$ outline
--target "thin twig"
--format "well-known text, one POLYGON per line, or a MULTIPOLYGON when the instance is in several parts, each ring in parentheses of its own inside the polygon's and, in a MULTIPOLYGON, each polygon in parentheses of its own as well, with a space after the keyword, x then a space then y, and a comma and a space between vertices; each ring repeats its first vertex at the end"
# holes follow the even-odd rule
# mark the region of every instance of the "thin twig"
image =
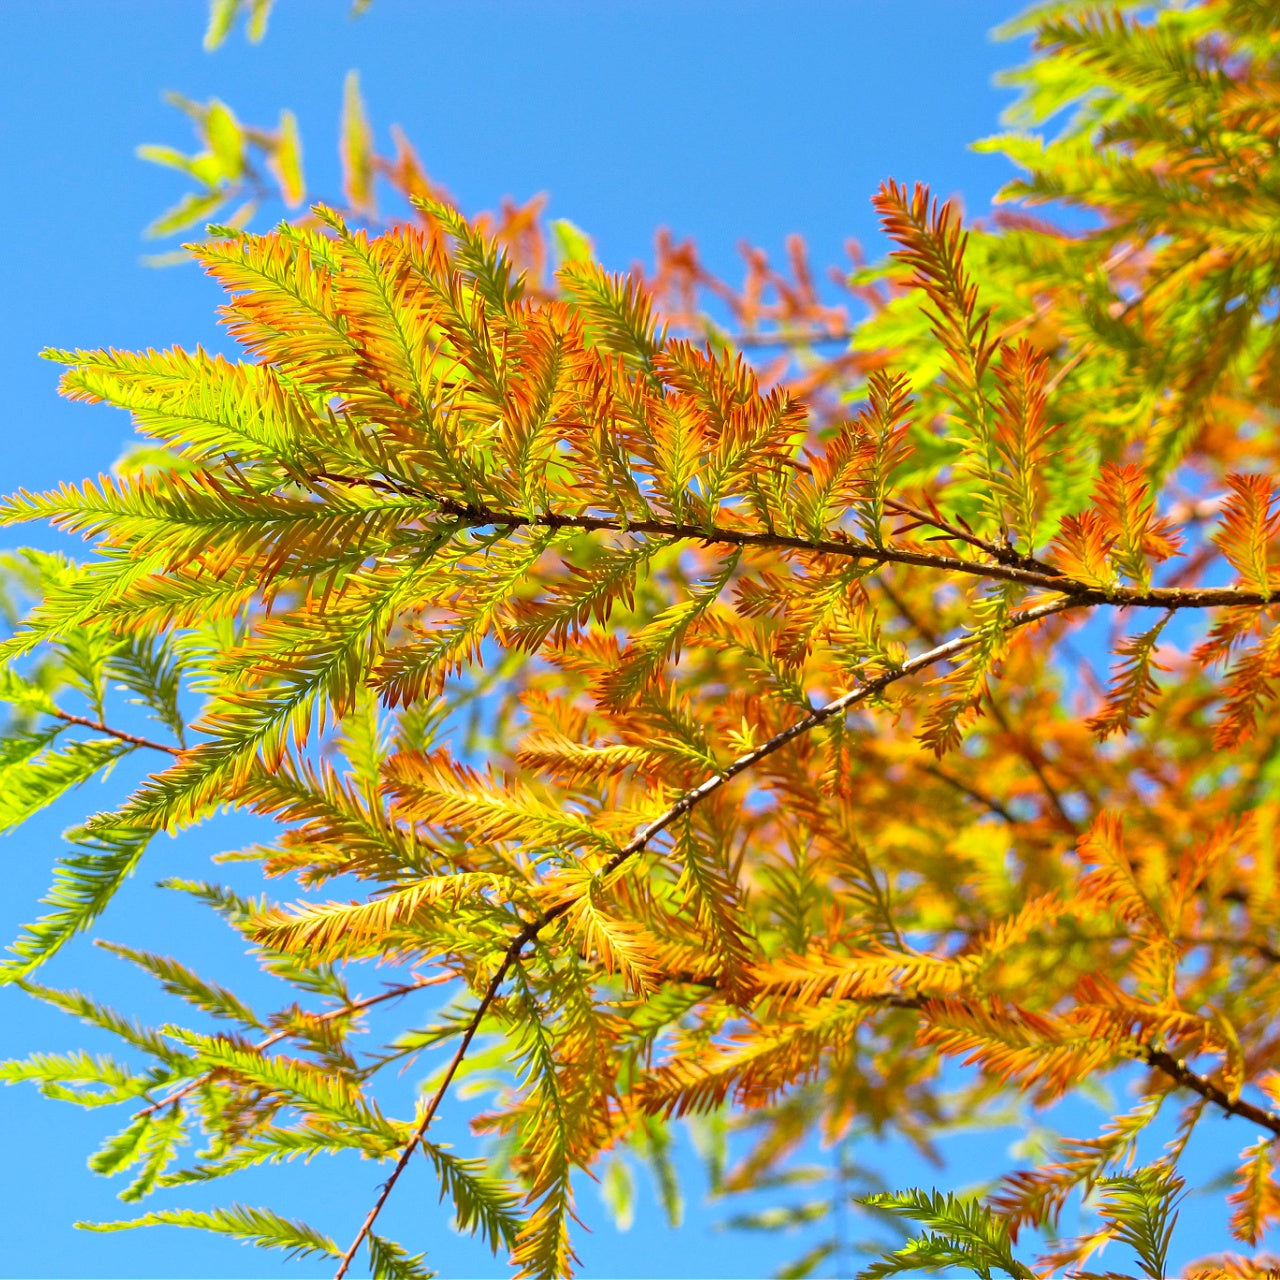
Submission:
POLYGON ((393 480, 318 472, 314 480, 369 487, 402 496, 436 503, 442 513, 469 527, 575 529, 587 532, 621 532, 736 546, 808 552, 883 563, 900 563, 1010 581, 1041 589, 1062 590, 1063 583, 1102 596, 1096 589, 1079 584, 1047 567, 1044 571, 1024 569, 1014 564, 986 563, 950 556, 865 543, 838 536, 825 539, 810 539, 764 530, 747 530, 656 519, 627 519, 611 516, 574 515, 550 511, 533 515, 498 510, 488 506, 427 492, 393 480))
POLYGON ((492 1001, 526 941, 525 929, 508 946, 502 960, 463 1035, 441 1082, 419 1122, 351 1244, 342 1257, 334 1280, 342 1280, 361 1244, 367 1236, 395 1185, 427 1131, 492 1001))
MULTIPOLYGON (((891 684, 954 656, 975 643, 976 636, 963 635, 927 651, 818 708, 755 748, 742 755, 686 793, 608 859, 599 870, 600 879, 608 877, 676 821, 736 777, 825 722, 876 695, 891 684)), ((365 1240, 419 1142, 423 1138, 490 1006, 507 975, 526 945, 538 938, 542 930, 571 910, 582 895, 575 894, 549 907, 512 937, 501 962, 463 1033, 462 1039, 424 1114, 335 1273, 335 1280, 342 1280, 361 1243, 365 1240)), ((1073 599, 1058 599, 1011 616, 1005 630, 1013 630, 1081 605, 1073 599)))
MULTIPOLYGON (((1047 777, 1040 761, 1026 743, 1011 731, 1009 723, 989 688, 984 696, 994 718, 1011 739, 1015 749, 1031 770, 1039 785, 1058 815, 1061 823, 1076 835, 1079 829, 1064 808, 1061 798, 1047 777)), ((882 572, 877 578, 886 596, 911 627, 931 645, 938 644, 936 632, 919 619, 892 587, 882 572)), ((1011 823, 1018 821, 1003 805, 984 794, 971 790, 935 767, 924 765, 923 769, 963 790, 992 811, 1011 823)))
POLYGON ((1017 755, 1021 757, 1033 774, 1063 828, 1074 836, 1078 836, 1083 828, 1067 811, 1060 794, 1049 778, 1045 770, 1046 760, 1035 744, 1015 731, 1003 709, 989 689, 985 693, 985 700, 992 716, 1009 739, 1017 755))
POLYGON ((920 524, 935 528, 949 539, 959 540, 982 551, 998 562, 1033 570, 1056 578, 1062 576, 1060 570, 1032 556, 1018 552, 1011 544, 1002 544, 976 535, 972 531, 947 520, 937 512, 927 512, 905 502, 895 499, 886 499, 884 505, 887 510, 906 516, 920 524))
MULTIPOLYGON (((359 1012, 381 1003, 448 980, 451 974, 390 987, 376 995, 362 998, 326 1012, 311 1016, 313 1021, 324 1023, 359 1012)), ((152 1103, 135 1113, 134 1120, 166 1108, 185 1097, 218 1073, 217 1069, 200 1074, 162 1099, 152 1103)), ((272 1033, 252 1046, 259 1052, 271 1047, 295 1033, 287 1028, 272 1033)))
POLYGON ((1267 1111, 1242 1099, 1232 1099, 1226 1091, 1206 1078, 1191 1071, 1184 1061, 1152 1045, 1142 1044, 1138 1048, 1138 1056, 1152 1068, 1172 1079, 1180 1086, 1191 1090, 1212 1104, 1217 1106, 1228 1116, 1237 1115, 1250 1121, 1280 1137, 1280 1115, 1273 1111, 1267 1111))
POLYGON ((921 771, 945 783, 987 809, 1008 823, 1017 824, 1019 820, 1003 803, 933 764, 925 762, 919 765, 921 771))
POLYGON ((136 746, 150 748, 177 756, 182 754, 181 749, 119 730, 100 722, 66 712, 55 708, 50 714, 68 723, 88 728, 136 746))

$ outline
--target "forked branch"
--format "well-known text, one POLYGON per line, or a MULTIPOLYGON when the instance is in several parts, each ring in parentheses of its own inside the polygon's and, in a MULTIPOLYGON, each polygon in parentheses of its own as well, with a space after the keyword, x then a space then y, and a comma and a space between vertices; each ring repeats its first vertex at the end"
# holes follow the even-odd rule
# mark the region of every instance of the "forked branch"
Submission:
MULTIPOLYGON (((609 877, 658 835, 733 779, 815 728, 872 697, 894 683, 951 658, 974 644, 976 637, 967 634, 944 643, 826 703, 723 768, 686 793, 608 859, 600 870, 601 877, 609 877)), ((492 1002, 523 949, 549 925, 571 910, 578 900, 577 895, 555 904, 514 934, 475 1011, 464 1030, 457 1049, 411 1137, 335 1273, 335 1280, 342 1280, 361 1244, 367 1237, 395 1185, 429 1127, 492 1002)), ((1082 605, 1074 599, 1058 599, 1011 616, 1004 630, 1014 631, 1053 615, 1082 605)))

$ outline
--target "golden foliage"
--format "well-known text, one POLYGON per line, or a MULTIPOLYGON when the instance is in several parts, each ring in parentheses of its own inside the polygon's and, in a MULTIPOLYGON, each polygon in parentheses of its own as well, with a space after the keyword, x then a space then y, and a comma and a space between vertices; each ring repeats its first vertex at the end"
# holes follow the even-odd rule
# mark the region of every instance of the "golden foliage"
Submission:
MULTIPOLYGON (((127 753, 165 758, 116 810, 76 827, 48 903, 0 977, 23 978, 99 915, 157 832, 237 807, 277 821, 277 839, 236 855, 309 889, 351 875, 364 897, 281 905, 195 882, 175 885, 218 910, 298 999, 268 1016, 173 960, 116 948, 235 1033, 144 1029, 76 992, 32 992, 123 1037, 153 1062, 144 1075, 105 1060, 53 1055, 3 1068, 54 1093, 140 1106, 96 1160, 104 1170, 140 1165, 136 1193, 338 1148, 395 1161, 386 1192, 422 1144, 462 1222, 508 1250, 521 1276, 565 1275, 573 1265, 574 1174, 625 1148, 662 1163, 674 1117, 744 1114, 742 1182, 776 1176, 809 1134, 841 1140, 895 1128, 927 1151, 941 1116, 979 1123, 995 1098, 1034 1110, 1106 1080, 1139 1080, 1137 1106, 1004 1179, 984 1207, 917 1193, 888 1207, 964 1227, 997 1253, 1095 1188, 1103 1224, 1050 1256, 1074 1266, 1110 1239, 1160 1252, 1178 1183, 1171 1169, 1206 1112, 1245 1118, 1268 1136, 1246 1150, 1230 1200, 1232 1230, 1252 1246, 1280 1216, 1274 1172, 1280 1001, 1275 551, 1280 381, 1273 177, 1278 126, 1274 29, 1236 0, 1157 10, 1048 7, 1024 110, 1046 118, 1071 99, 1081 110, 1059 139, 999 141, 1028 174, 1010 194, 1080 203, 1099 217, 1080 235, 1022 213, 968 232, 956 207, 890 181, 875 199, 894 254, 853 286, 868 309, 847 352, 818 356, 843 314, 821 303, 799 247, 789 281, 754 254, 741 291, 710 278, 691 247, 663 241, 655 276, 610 274, 568 230, 553 276, 535 205, 469 221, 430 184, 408 150, 378 158, 354 80, 343 113, 346 214, 324 207, 265 234, 221 228, 193 252, 229 295, 222 317, 243 353, 55 351, 69 398, 124 408, 155 447, 119 474, 3 501, 3 521, 48 520, 95 543, 83 565, 34 552, 4 561, 5 591, 33 605, 0 644, 4 821, 15 825, 127 753), (521 1192, 427 1137, 459 1071, 490 1097, 474 1128, 494 1137, 521 1192), (372 1005, 440 987, 444 1006, 364 1062, 348 1043, 372 1005), (413 1120, 387 1120, 373 1098, 380 1069, 448 1049, 413 1120), (1172 1093, 1191 1097, 1164 1163, 1126 1172, 1172 1093), (749 362, 707 314, 710 293, 753 342, 766 332, 783 344, 782 362, 749 362), (345 974, 362 959, 403 969, 381 995, 353 997, 345 974), (369 229, 380 174, 412 200, 410 219, 369 229), (152 711, 163 739, 116 725, 119 688, 152 711), (209 1131, 205 1163, 165 1174, 189 1123, 209 1131)), ((248 1209, 191 1223, 333 1254, 328 1237, 248 1209)), ((381 1198, 357 1239, 386 1274, 417 1275, 415 1260, 371 1230, 381 1198)), ((1263 1274, 1257 1259, 1207 1262, 1187 1274, 1263 1274)))

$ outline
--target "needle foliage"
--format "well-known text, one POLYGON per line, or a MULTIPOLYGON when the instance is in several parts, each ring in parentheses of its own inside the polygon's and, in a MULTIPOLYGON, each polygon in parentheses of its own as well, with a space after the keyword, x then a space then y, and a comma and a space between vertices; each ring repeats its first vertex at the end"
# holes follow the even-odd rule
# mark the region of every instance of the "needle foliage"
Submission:
MULTIPOLYGON (((350 1243, 264 1208, 164 1209, 93 1227, 190 1226, 389 1277, 427 1276, 428 1258, 378 1233, 378 1214, 411 1159, 431 1164, 449 1213, 525 1276, 565 1276, 575 1267, 575 1174, 593 1170, 625 1218, 633 1161, 649 1165, 674 1216, 673 1129, 695 1127, 721 1190, 803 1183, 794 1156, 815 1132, 846 1155, 866 1134, 898 1133, 928 1154, 942 1128, 1013 1116, 1030 1125, 1062 1099, 1118 1081, 1138 1096, 1098 1132, 1059 1135, 974 1198, 944 1190, 862 1191, 866 1209, 917 1232, 863 1273, 1088 1274, 1094 1254, 1153 1278, 1168 1275, 1185 1147, 1209 1117, 1226 1115, 1243 1151, 1223 1213, 1245 1252, 1187 1264, 1182 1275, 1274 1275, 1262 1239, 1279 1218, 1280 1000, 1280 501, 1280 21, 1264 0, 1102 6, 1067 0, 1022 19, 1036 41, 1009 132, 982 143, 1020 166, 994 217, 973 227, 923 187, 887 181, 873 199, 894 251, 850 276, 845 309, 820 299, 799 243, 786 273, 753 253, 741 288, 710 278, 691 247, 662 240, 652 274, 611 275, 572 225, 543 226, 536 205, 468 219, 425 174, 406 143, 378 156, 354 79, 344 97, 345 208, 305 203, 295 125, 250 130, 222 103, 183 103, 203 140, 197 155, 149 149, 198 184, 156 231, 199 225, 270 173, 295 217, 266 232, 214 225, 188 248, 220 288, 231 351, 52 351, 67 397, 124 409, 145 441, 113 475, 0 502, 0 522, 47 521, 90 542, 85 558, 17 551, 3 561, 8 630, 0 646, 0 825, 8 831, 131 755, 153 762, 141 784, 70 830, 42 912, 13 944, 0 978, 118 1037, 130 1060, 72 1052, 0 1065, 55 1098, 125 1113, 91 1162, 133 1201, 266 1165, 355 1150, 370 1161, 365 1223, 350 1243), (146 1027, 84 994, 40 985, 39 967, 99 919, 154 840, 233 808, 274 821, 274 837, 239 853, 279 889, 248 899, 212 882, 169 881, 223 918, 288 992, 269 1012, 175 958, 109 945, 191 1007, 191 1023, 146 1027), (463 1155, 435 1140, 436 1108, 466 1074, 477 1149, 463 1155), (414 1114, 385 1113, 379 1073, 410 1061, 425 1076, 414 1114), (368 1010, 395 1000, 403 1028, 379 1049, 362 1048, 368 1010), (396 979, 372 997, 349 984, 376 962, 396 979), (1170 1143, 1150 1150, 1160 1115, 1177 1117, 1170 1143), (404 210, 379 218, 375 191, 404 210)), ((214 3, 211 45, 244 16, 258 37, 270 5, 214 3)), ((742 1224, 785 1227, 825 1216, 820 1202, 742 1224)), ((788 1272, 804 1275, 844 1247, 834 1235, 788 1272)))

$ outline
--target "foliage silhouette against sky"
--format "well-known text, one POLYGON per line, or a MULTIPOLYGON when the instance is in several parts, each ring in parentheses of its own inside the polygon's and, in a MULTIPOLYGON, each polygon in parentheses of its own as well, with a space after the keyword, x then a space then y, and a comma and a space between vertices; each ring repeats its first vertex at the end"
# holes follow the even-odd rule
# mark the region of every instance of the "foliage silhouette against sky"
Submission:
MULTIPOLYGON (((562 1274, 584 1246, 573 1216, 591 1167, 623 1217, 644 1164, 669 1207, 690 1131, 723 1191, 787 1186, 818 1136, 861 1167, 815 1181, 797 1271, 848 1266, 840 1194, 925 1231, 866 1275, 951 1265, 1027 1274, 1027 1228, 1067 1230, 1046 1258, 1079 1267, 1109 1241, 1151 1276, 1226 1241, 1257 1246, 1276 1216, 1273 1001, 1274 536, 1275 276, 1271 260, 1275 21, 1248 0, 1211 0, 1184 13, 1045 19, 1028 120, 1102 87, 1052 148, 1018 136, 993 144, 1032 172, 1011 194, 1083 210, 1091 236, 1016 214, 966 235, 959 206, 889 179, 873 200, 894 255, 828 301, 795 243, 781 275, 749 253, 745 286, 729 291, 677 240, 631 278, 609 272, 607 225, 541 222, 538 202, 468 222, 400 141, 384 161, 355 76, 348 74, 330 202, 265 236, 217 226, 195 255, 229 294, 222 318, 245 358, 56 346, 67 398, 127 408, 150 441, 99 482, 10 498, 0 514, 96 537, 101 559, 84 569, 43 551, 8 560, 10 596, 36 608, 4 645, 6 825, 44 833, 48 803, 116 765, 114 808, 73 826, 45 919, 27 924, 2 975, 52 1006, 113 1031, 151 1064, 40 1055, 4 1069, 58 1097, 129 1104, 136 1118, 92 1158, 96 1173, 131 1172, 122 1200, 158 1199, 130 1224, 183 1225, 401 1277, 462 1267, 403 1203, 431 1167, 461 1226, 530 1274, 562 1274), (144 934, 104 946, 213 1019, 138 1030, 84 996, 54 987, 119 885, 102 930, 156 913, 158 898, 128 879, 178 849, 163 896, 212 906, 302 1002, 264 1016, 265 986, 224 948, 178 965, 144 934), (1075 1136, 1033 1135, 982 1204, 962 1196, 876 1189, 874 1136, 887 1125, 925 1154, 945 1124, 1040 1125, 1039 1113, 1075 1136), (204 1200, 211 1178, 310 1156, 340 1157, 343 1209, 322 1220, 335 1180, 288 1177, 272 1211, 204 1200), (1248 1142, 1217 1227, 1169 1250, 1183 1191, 1210 1136, 1221 1161, 1248 1142), (1058 1101, 1105 1080, 1140 1096, 1105 1126, 1058 1101), (368 1014, 409 1078, 383 1087, 360 1062, 368 1014), (242 895, 196 880, 198 846, 249 847, 218 870, 242 895), (379 1193, 352 1198, 354 1153, 395 1162, 379 1193), (255 868, 295 878, 305 902, 249 899, 255 868), (408 224, 377 222, 378 175, 412 205, 408 224), (359 995, 351 961, 384 960, 382 993, 359 995), (272 834, 240 815, 189 833, 225 805, 282 823, 272 834), (727 1102, 739 1118, 727 1168, 717 1151, 727 1102), (1093 1188, 1092 1216, 1076 1225, 1075 1198, 1093 1188), (415 1116, 407 1095, 430 1062, 415 1116)), ((184 100, 207 150, 144 152, 198 184, 153 234, 233 212, 221 184, 304 202, 293 117, 247 132, 224 104, 184 100)), ((805 149, 769 156, 770 119, 733 121, 761 190, 793 192, 805 149)), ((472 126, 489 118, 473 77, 444 101, 472 126)), ((776 65, 766 11, 733 29, 776 65)), ((622 9, 574 30, 578 44, 635 19, 622 9)), ((643 137, 683 93, 674 74, 643 137)), ((962 1165, 950 1185, 998 1172, 962 1165)))

